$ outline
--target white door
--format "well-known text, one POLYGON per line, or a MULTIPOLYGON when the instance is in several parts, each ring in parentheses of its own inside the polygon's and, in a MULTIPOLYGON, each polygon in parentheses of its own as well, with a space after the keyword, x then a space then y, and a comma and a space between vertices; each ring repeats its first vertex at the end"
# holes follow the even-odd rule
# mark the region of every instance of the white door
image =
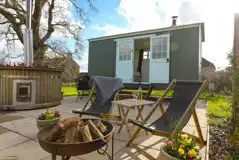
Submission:
POLYGON ((151 37, 150 46, 150 83, 169 83, 169 72, 170 54, 170 36, 168 35, 163 35, 159 36, 155 36, 151 37))
POLYGON ((132 40, 123 40, 121 41, 117 41, 116 57, 116 77, 121 79, 124 83, 128 83, 133 82, 133 61, 134 41, 132 40))

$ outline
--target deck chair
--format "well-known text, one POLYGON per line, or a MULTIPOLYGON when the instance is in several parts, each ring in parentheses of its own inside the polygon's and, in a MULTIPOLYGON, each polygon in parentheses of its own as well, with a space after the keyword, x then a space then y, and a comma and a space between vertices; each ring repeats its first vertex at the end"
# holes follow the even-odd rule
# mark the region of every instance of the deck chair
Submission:
POLYGON ((158 100, 148 115, 143 122, 139 122, 134 120, 131 121, 134 125, 138 126, 136 131, 130 140, 128 141, 127 146, 131 144, 139 134, 142 129, 152 133, 153 135, 164 136, 164 137, 173 136, 182 131, 182 129, 186 126, 192 114, 194 119, 194 120, 199 137, 186 133, 194 138, 197 142, 201 144, 202 146, 206 144, 206 141, 204 141, 201 130, 196 113, 195 107, 196 101, 200 93, 205 86, 206 81, 202 82, 196 81, 179 81, 173 80, 163 94, 158 100), (163 109, 162 102, 167 93, 173 87, 174 93, 172 99, 166 111, 163 109), (154 122, 147 124, 147 122, 151 116, 155 111, 159 106, 162 113, 162 116, 154 122))
POLYGON ((72 111, 73 113, 80 114, 80 116, 84 115, 88 115, 103 118, 107 118, 115 120, 121 120, 120 113, 119 116, 115 115, 111 115, 112 107, 112 106, 111 102, 116 99, 117 92, 122 88, 124 87, 122 82, 120 79, 116 78, 98 76, 94 76, 96 77, 93 77, 93 86, 90 94, 86 103, 81 111, 76 109, 72 111), (87 109, 88 104, 93 98, 93 102, 91 102, 91 106, 87 109))

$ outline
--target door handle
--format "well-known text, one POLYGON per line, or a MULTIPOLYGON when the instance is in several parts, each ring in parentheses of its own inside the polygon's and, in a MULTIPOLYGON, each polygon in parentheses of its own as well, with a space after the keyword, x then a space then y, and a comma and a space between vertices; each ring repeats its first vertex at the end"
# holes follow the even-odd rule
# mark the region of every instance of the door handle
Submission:
POLYGON ((165 58, 166 62, 168 63, 169 62, 169 58, 165 58))

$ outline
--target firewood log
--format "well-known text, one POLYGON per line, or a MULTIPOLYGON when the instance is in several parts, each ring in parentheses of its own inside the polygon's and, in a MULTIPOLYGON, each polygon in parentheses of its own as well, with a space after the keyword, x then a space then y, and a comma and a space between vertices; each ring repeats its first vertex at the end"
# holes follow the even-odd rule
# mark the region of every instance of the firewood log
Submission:
POLYGON ((107 130, 106 126, 105 126, 101 120, 95 120, 94 123, 97 128, 101 131, 101 133, 105 134, 107 130))
POLYGON ((82 123, 84 122, 78 117, 69 117, 71 118, 67 118, 61 121, 61 122, 64 126, 65 127, 72 126, 76 126, 79 122, 82 123))
POLYGON ((49 132, 48 136, 47 136, 46 140, 49 141, 55 142, 58 138, 62 137, 62 135, 64 131, 64 130, 59 124, 58 122, 57 124, 53 126, 49 132))
POLYGON ((93 139, 90 132, 89 127, 88 125, 85 125, 81 127, 80 126, 79 131, 82 137, 84 142, 88 142, 93 141, 93 139))
POLYGON ((104 141, 106 142, 104 138, 104 136, 101 132, 95 125, 91 120, 88 120, 86 123, 89 127, 90 132, 94 140, 95 139, 100 138, 104 141))
POLYGON ((73 143, 77 142, 76 135, 77 130, 75 126, 70 126, 66 129, 65 134, 65 141, 63 142, 68 143, 73 143))
POLYGON ((81 128, 84 127, 84 124, 80 122, 79 122, 76 128, 76 137, 77 141, 75 142, 83 142, 83 140, 84 142, 83 137, 80 131, 81 128))

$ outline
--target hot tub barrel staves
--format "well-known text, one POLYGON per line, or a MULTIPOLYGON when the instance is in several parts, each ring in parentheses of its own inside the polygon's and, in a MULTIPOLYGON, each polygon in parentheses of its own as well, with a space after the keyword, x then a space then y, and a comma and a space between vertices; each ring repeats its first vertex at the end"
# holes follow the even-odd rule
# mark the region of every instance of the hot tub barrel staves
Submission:
POLYGON ((16 67, 12 66, 0 66, 0 110, 16 110, 29 109, 44 108, 53 106, 61 104, 62 93, 61 95, 61 76, 62 70, 53 68, 44 68, 28 67, 20 66, 16 67))

